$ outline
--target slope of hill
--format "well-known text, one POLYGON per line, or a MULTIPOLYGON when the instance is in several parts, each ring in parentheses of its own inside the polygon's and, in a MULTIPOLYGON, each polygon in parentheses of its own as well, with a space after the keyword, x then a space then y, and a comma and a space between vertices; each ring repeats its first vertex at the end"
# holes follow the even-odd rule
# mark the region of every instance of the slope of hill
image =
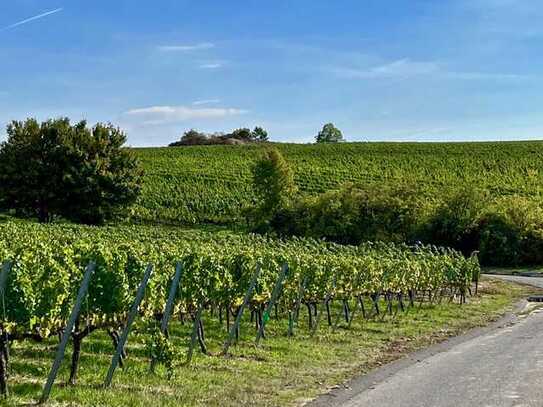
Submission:
MULTIPOLYGON (((409 182, 417 186, 422 195, 438 198, 445 188, 468 185, 487 190, 495 197, 515 194, 539 198, 543 189, 543 141, 527 142, 449 143, 351 143, 316 145, 274 144, 284 155, 292 167, 301 193, 314 194, 338 187, 347 181, 364 185, 409 182)), ((234 223, 241 220, 241 209, 253 202, 251 182, 251 167, 264 146, 195 146, 195 147, 135 149, 143 163, 146 174, 142 197, 134 209, 134 219, 145 222, 185 223, 234 223)))

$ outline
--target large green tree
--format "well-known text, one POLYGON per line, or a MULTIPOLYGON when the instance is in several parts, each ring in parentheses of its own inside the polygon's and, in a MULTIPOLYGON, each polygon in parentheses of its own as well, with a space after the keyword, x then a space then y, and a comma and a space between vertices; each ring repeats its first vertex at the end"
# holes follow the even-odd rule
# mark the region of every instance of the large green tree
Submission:
POLYGON ((292 171, 280 152, 276 148, 272 148, 265 151, 263 155, 256 163, 253 169, 253 186, 259 203, 257 209, 253 214, 257 228, 259 228, 268 223, 276 214, 281 209, 288 206, 296 190, 292 171))
POLYGON ((325 143, 338 142, 343 141, 343 137, 342 133, 339 129, 335 127, 333 123, 328 123, 323 126, 323 129, 319 132, 315 138, 317 143, 325 143))
POLYGON ((8 139, 0 145, 0 207, 16 210, 20 215, 37 216, 40 222, 47 222, 58 216, 77 222, 93 224, 101 223, 120 213, 136 200, 141 188, 142 172, 136 159, 130 151, 123 147, 126 141, 126 136, 121 130, 109 124, 98 124, 89 129, 85 120, 72 126, 68 117, 39 123, 34 118, 24 121, 13 121, 7 128, 8 139))

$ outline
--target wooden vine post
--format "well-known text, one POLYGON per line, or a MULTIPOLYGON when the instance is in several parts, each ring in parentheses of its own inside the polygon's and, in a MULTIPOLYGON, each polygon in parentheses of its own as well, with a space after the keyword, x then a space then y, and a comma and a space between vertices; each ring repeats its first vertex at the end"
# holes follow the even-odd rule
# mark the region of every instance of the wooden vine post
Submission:
MULTIPOLYGON (((175 299, 179 286, 183 271, 183 266, 179 261, 176 265, 176 271, 170 287, 168 299, 165 308, 164 312, 162 317, 160 330, 162 334, 166 334, 168 326, 169 321, 171 317, 172 312, 175 299)), ((151 363, 151 371, 154 371, 156 364, 156 360, 153 356, 151 363)))
POLYGON ((259 262, 256 267, 255 273, 246 292, 245 296, 236 316, 235 322, 231 328, 227 339, 224 345, 222 354, 227 355, 229 347, 230 347, 233 341, 241 321, 242 316, 243 312, 249 301, 251 297, 253 291, 255 287, 261 271, 261 266, 259 262))
POLYGON ((285 279, 289 270, 288 265, 284 263, 280 274, 276 282, 262 319, 262 322, 259 327, 256 338, 256 345, 258 345, 261 339, 264 335, 264 331, 266 323, 269 319, 270 314, 279 296, 285 279))
POLYGON ((126 325, 120 338, 108 372, 104 383, 104 387, 110 387, 114 372, 117 367, 122 353, 128 338, 131 327, 136 317, 142 300, 144 296, 147 285, 153 269, 153 265, 149 264, 146 270, 137 292, 136 297, 131 308, 126 324, 126 325))
POLYGON ((67 325, 64 330, 59 347, 57 351, 55 359, 42 393, 39 403, 42 404, 48 400, 51 390, 63 360, 66 347, 79 314, 83 300, 86 295, 92 274, 94 273, 96 266, 95 262, 90 262, 85 271, 84 277, 77 296, 75 304, 73 308, 67 325))

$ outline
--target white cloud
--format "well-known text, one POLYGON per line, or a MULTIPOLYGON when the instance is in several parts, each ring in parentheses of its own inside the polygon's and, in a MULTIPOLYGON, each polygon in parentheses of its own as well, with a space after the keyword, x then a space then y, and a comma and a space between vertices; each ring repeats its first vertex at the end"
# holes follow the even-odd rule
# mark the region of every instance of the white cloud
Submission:
POLYGON ((192 105, 199 106, 199 105, 214 104, 219 103, 222 101, 219 99, 208 99, 204 100, 199 100, 192 102, 192 105))
POLYGON ((185 121, 193 119, 214 119, 243 114, 248 112, 246 110, 234 108, 196 108, 184 106, 153 106, 151 107, 132 109, 126 112, 125 115, 141 119, 143 124, 149 125, 153 125, 185 121))
POLYGON ((212 63, 208 63, 202 64, 201 63, 200 68, 205 69, 217 69, 223 67, 223 63, 219 62, 216 62, 212 63))
POLYGON ((414 61, 407 59, 401 59, 392 62, 365 69, 349 68, 333 68, 332 72, 341 77, 352 79, 369 79, 392 78, 398 78, 402 79, 416 77, 428 77, 432 76, 447 79, 472 80, 516 80, 529 79, 530 76, 518 74, 483 72, 455 71, 448 70, 438 63, 433 61, 414 61))
POLYGON ((200 44, 184 45, 168 45, 158 46, 157 49, 164 52, 183 52, 199 50, 210 49, 216 46, 212 43, 198 43, 200 44))

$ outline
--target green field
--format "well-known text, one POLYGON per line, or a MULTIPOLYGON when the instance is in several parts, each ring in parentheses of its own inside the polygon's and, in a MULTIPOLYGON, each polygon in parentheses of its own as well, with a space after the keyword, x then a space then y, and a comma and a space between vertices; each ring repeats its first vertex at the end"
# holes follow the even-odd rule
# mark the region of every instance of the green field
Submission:
MULTIPOLYGON (((422 196, 439 200, 447 188, 465 185, 485 190, 497 198, 514 194, 540 199, 543 189, 543 142, 470 143, 351 143, 318 145, 274 144, 283 154, 292 167, 300 193, 317 194, 350 182, 366 185, 376 185, 409 183, 416 186, 422 196)), ((146 172, 142 196, 133 211, 133 219, 138 221, 193 224, 204 223, 232 224, 240 221, 242 208, 254 203, 251 182, 251 167, 264 146, 204 146, 200 147, 161 148, 135 149, 146 172)))

